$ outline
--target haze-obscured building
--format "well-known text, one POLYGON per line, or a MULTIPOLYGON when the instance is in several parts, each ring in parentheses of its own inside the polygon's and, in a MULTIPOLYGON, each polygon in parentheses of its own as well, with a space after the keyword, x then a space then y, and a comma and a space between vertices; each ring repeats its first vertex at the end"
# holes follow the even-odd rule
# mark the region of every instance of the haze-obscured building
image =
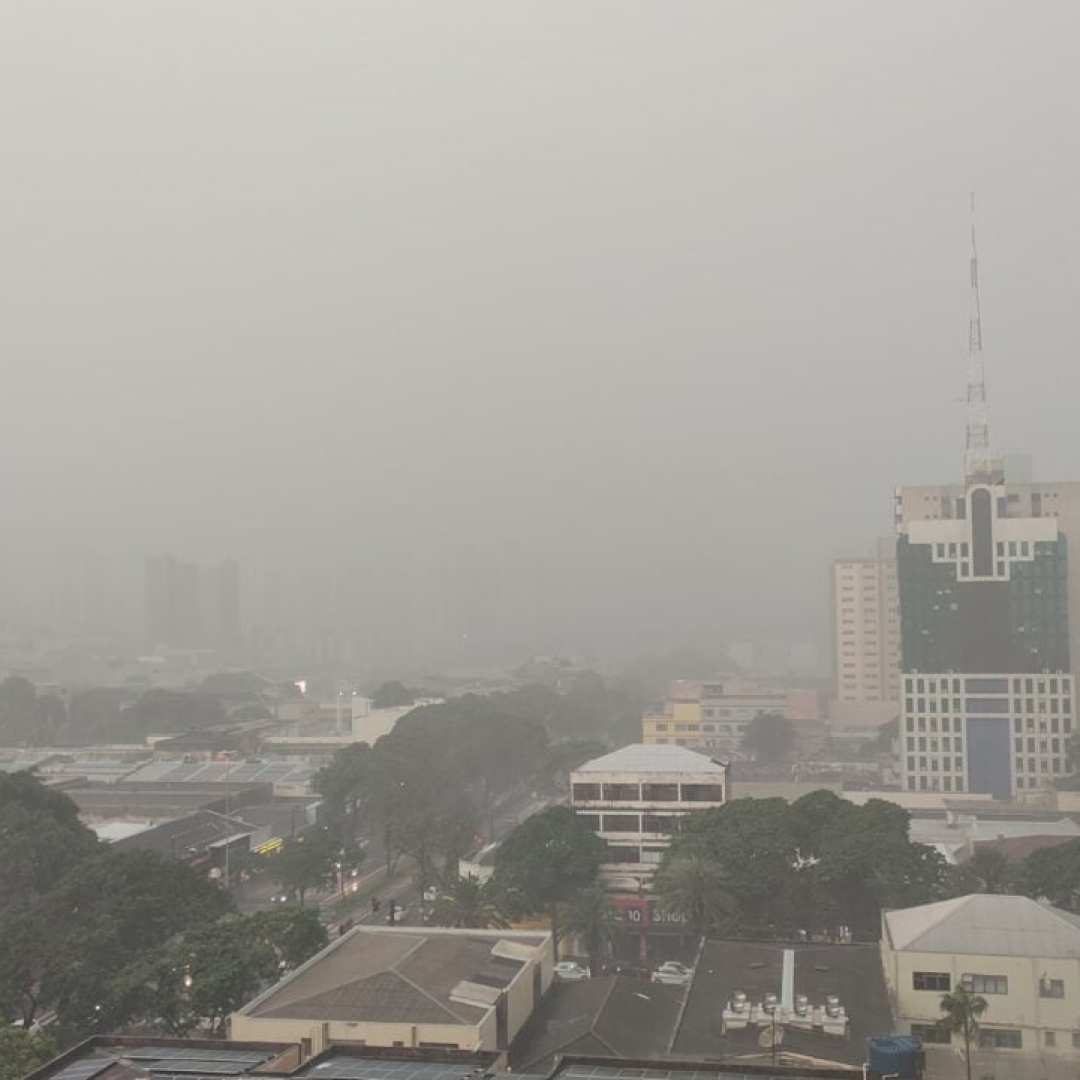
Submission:
POLYGON ((831 588, 832 596, 834 671, 834 694, 838 701, 863 703, 898 702, 900 697, 900 629, 895 537, 878 540, 873 557, 837 560, 833 565, 831 588))

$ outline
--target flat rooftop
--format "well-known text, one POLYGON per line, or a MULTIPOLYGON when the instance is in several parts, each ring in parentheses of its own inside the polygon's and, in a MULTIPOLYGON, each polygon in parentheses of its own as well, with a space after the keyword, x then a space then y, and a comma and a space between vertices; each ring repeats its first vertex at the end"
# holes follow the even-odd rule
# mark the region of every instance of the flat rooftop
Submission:
POLYGON ((684 1058, 730 1059, 761 1053, 758 1027, 722 1032, 720 1013, 736 991, 744 991, 752 1002, 762 1000, 766 992, 781 994, 783 959, 786 948, 794 951, 794 994, 806 994, 813 1006, 821 1006, 827 994, 838 996, 849 1017, 849 1038, 787 1026, 782 1042, 784 1049, 813 1059, 856 1065, 863 1063, 867 1038, 893 1033, 893 1021, 877 945, 788 944, 729 941, 708 941, 698 961, 680 1027, 673 1046, 673 1053, 684 1058))

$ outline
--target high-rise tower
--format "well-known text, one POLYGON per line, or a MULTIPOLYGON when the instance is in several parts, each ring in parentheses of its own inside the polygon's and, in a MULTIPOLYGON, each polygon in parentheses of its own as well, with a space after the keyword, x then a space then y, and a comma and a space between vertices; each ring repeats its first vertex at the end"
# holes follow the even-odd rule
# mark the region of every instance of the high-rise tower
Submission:
POLYGON ((1069 628, 1070 594, 1076 592, 1069 575, 1068 530, 1080 531, 1080 485, 1007 485, 1003 467, 991 448, 983 355, 977 255, 973 228, 964 484, 937 488, 901 489, 897 497, 897 576, 899 585, 902 683, 902 773, 907 790, 982 792, 1005 797, 1049 786, 1067 770, 1067 744, 1076 724, 1069 628))

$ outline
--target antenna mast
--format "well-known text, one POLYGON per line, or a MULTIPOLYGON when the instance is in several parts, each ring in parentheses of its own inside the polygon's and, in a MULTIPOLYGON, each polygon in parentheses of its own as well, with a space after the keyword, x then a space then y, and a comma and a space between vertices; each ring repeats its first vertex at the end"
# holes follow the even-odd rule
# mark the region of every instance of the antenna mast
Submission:
POLYGON ((1003 480, 1001 464, 992 457, 990 446, 990 436, 984 363, 982 351, 982 335, 978 275, 978 265, 975 229, 975 195, 971 192, 971 232, 970 287, 971 293, 968 356, 968 374, 966 416, 965 477, 967 481, 999 482, 1003 480))

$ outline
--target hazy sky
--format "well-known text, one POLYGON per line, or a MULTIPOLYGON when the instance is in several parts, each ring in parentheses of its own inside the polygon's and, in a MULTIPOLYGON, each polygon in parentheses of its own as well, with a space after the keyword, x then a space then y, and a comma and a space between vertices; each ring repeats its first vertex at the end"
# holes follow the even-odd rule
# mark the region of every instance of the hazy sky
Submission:
POLYGON ((1075 326, 1080 276, 1080 4, 1066 2, 748 3, 567 0, 103 3, 0 2, 0 434, 9 550, 44 552, 72 543, 302 567, 377 561, 390 577, 410 547, 486 542, 538 553, 569 634, 601 643, 641 626, 675 643, 708 631, 797 637, 825 625, 827 561, 889 529, 893 484, 957 478, 961 466, 967 306, 968 189, 978 190, 986 356, 995 442, 1034 453, 1040 476, 1077 477, 1075 326))

